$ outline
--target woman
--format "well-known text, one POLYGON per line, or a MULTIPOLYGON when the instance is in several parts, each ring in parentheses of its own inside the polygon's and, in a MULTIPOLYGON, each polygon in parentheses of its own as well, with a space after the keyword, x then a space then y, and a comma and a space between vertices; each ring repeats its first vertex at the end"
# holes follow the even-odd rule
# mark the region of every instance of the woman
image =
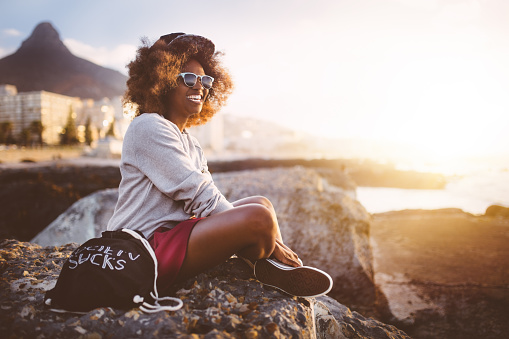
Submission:
POLYGON ((197 140, 186 131, 187 127, 206 123, 222 106, 231 92, 233 85, 228 73, 221 65, 214 44, 204 37, 180 33, 163 36, 151 46, 145 41, 138 51, 136 59, 128 65, 129 73, 128 87, 124 100, 137 106, 137 117, 133 119, 125 135, 120 168, 122 179, 119 188, 119 198, 113 215, 108 225, 108 230, 127 228, 141 231, 149 240, 158 260, 158 286, 162 289, 168 288, 173 282, 191 277, 228 259, 231 255, 236 254, 252 265, 256 276, 261 282, 297 296, 315 296, 327 293, 332 286, 332 279, 324 272, 302 265, 297 255, 283 243, 274 209, 269 200, 261 196, 251 197, 230 203, 217 189, 208 170, 206 160, 197 140))

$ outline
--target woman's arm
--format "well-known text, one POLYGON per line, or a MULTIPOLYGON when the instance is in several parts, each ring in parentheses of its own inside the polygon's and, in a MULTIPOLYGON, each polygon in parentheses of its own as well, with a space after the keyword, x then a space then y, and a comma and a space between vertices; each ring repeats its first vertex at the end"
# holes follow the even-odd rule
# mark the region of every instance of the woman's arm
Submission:
POLYGON ((132 154, 131 158, 134 164, 157 188, 161 192, 176 201, 184 202, 184 210, 187 214, 203 217, 233 208, 231 204, 227 201, 214 184, 211 176, 202 168, 197 168, 184 146, 179 129, 167 121, 154 115, 155 116, 139 117, 137 122, 128 142, 129 150, 132 154))

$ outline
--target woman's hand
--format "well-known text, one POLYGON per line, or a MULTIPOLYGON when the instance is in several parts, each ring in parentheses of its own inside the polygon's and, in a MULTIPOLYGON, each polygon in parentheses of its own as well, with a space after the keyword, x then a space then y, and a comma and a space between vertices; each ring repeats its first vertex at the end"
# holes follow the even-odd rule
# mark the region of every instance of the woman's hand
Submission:
POLYGON ((271 256, 271 258, 272 258, 276 259, 285 264, 290 266, 297 267, 301 266, 301 265, 298 259, 298 255, 294 252, 281 241, 277 239, 276 238, 275 248, 271 256))

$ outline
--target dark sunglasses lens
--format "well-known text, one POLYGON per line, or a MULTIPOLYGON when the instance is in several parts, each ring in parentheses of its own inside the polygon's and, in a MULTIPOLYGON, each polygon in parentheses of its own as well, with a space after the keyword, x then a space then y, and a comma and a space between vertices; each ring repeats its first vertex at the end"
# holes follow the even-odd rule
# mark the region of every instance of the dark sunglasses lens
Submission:
POLYGON ((212 86, 213 82, 213 78, 209 76, 203 76, 201 79, 202 84, 205 89, 210 89, 212 86))
POLYGON ((196 75, 191 73, 188 73, 183 76, 184 81, 185 85, 189 87, 193 87, 196 83, 197 79, 197 77, 196 75))

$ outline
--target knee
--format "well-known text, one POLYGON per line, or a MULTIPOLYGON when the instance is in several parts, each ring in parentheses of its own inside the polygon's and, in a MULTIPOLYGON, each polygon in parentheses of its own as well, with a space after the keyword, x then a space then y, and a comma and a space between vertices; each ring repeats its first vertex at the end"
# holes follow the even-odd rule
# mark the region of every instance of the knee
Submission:
POLYGON ((253 198, 255 203, 264 206, 270 210, 272 210, 274 209, 272 204, 269 199, 263 196, 254 196, 253 198))
POLYGON ((244 256, 249 259, 254 260, 270 256, 274 249, 278 231, 277 222, 273 213, 267 208, 259 204, 246 205, 243 209, 243 217, 245 222, 243 226, 243 234, 245 234, 249 244, 249 251, 241 251, 240 255, 244 256))
POLYGON ((246 217, 251 232, 254 237, 261 239, 265 239, 270 242, 274 242, 277 232, 277 222, 274 215, 267 207, 260 205, 255 204, 249 206, 246 217))

